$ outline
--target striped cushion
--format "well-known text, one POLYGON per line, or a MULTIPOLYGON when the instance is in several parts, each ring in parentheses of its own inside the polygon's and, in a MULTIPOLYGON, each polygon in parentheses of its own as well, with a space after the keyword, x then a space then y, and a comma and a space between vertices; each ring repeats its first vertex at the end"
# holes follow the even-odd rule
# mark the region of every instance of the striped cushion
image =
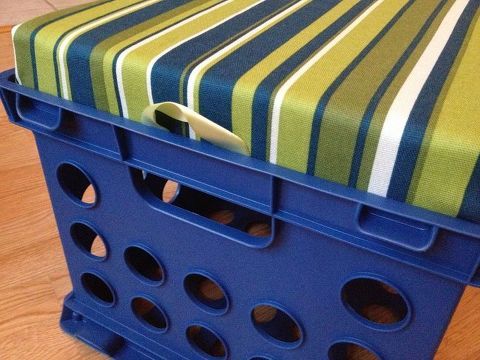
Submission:
POLYGON ((143 108, 152 103, 170 101, 182 103, 237 134, 246 141, 253 157, 349 186, 449 215, 480 223, 480 43, 479 0, 124 0, 104 0, 47 15, 13 28, 18 79, 23 85, 138 121, 143 108))

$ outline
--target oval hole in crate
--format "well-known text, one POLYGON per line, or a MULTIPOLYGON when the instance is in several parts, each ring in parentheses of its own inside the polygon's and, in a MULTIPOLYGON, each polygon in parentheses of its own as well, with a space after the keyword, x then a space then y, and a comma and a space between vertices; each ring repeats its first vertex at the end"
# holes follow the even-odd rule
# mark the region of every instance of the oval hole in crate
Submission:
POLYGON ((105 259, 107 255, 107 248, 104 241, 100 235, 93 228, 86 224, 82 223, 73 223, 70 229, 71 236, 74 241, 79 248, 85 253, 91 257, 98 260, 105 259))
POLYGON ((381 360, 378 356, 371 351, 364 347, 354 343, 346 342, 342 342, 333 345, 330 349, 328 354, 329 356, 329 360, 381 360))
POLYGON ((215 314, 223 314, 227 311, 229 302, 226 293, 218 283, 210 277, 199 273, 194 273, 186 276, 184 283, 185 290, 190 298, 198 305, 207 312, 215 314))
POLYGON ((302 331, 297 321, 285 311, 275 306, 268 304, 260 304, 253 309, 251 315, 252 321, 256 329, 268 340, 279 346, 289 348, 297 347, 302 342, 303 338, 302 331))
POLYGON ((61 187, 68 196, 78 204, 85 206, 93 206, 97 200, 97 193, 92 181, 85 171, 81 169, 77 166, 69 163, 64 163, 59 166, 57 170, 57 177, 61 187))
POLYGON ((132 302, 132 311, 140 321, 150 329, 163 332, 166 331, 168 324, 167 319, 164 313, 159 306, 155 305, 152 301, 143 297, 135 297, 132 302))
POLYGON ((398 327, 406 322, 409 314, 409 307, 403 295, 394 287, 380 280, 369 278, 356 278, 346 283, 342 290, 342 299, 345 305, 351 312, 364 321, 366 320, 369 325, 373 324, 381 327, 390 326, 398 327))
POLYGON ((271 358, 269 358, 262 356, 256 356, 249 359, 250 360, 271 360, 271 358))
POLYGON ((212 331, 200 325, 193 325, 188 328, 186 334, 189 342, 196 351, 202 355, 220 359, 226 359, 227 355, 227 350, 224 341, 216 334, 212 331))
POLYGON ((115 296, 113 291, 111 287, 108 282, 97 275, 90 273, 84 273, 81 277, 81 282, 84 288, 91 297, 96 300, 103 305, 112 306, 115 300, 115 296))
POLYGON ((125 250, 124 258, 127 264, 131 271, 138 277, 143 280, 145 280, 152 284, 157 285, 164 281, 164 272, 163 268, 160 263, 151 252, 141 247, 135 246, 131 246, 125 250))

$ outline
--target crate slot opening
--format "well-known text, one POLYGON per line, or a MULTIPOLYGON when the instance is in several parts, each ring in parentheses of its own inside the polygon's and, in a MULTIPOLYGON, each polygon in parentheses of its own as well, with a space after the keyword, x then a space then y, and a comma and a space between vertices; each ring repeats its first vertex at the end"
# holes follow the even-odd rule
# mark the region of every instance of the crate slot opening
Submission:
POLYGON ((368 325, 374 324, 382 326, 393 326, 397 327, 405 323, 409 315, 409 307, 405 298, 395 287, 377 279, 367 278, 356 278, 345 284, 342 290, 342 299, 347 309, 360 319, 367 322, 368 325))
POLYGON ((251 317, 253 323, 256 329, 268 340, 282 347, 292 348, 300 345, 303 339, 303 333, 297 321, 293 317, 283 310, 275 306, 267 304, 262 304, 257 306, 252 310, 251 317))
POLYGON ((253 236, 260 237, 267 237, 271 235, 271 227, 270 223, 254 221, 254 222, 250 223, 245 227, 245 231, 251 235, 253 236))
POLYGON ((225 290, 212 278, 203 274, 197 273, 194 273, 187 275, 184 281, 184 288, 191 300, 209 313, 218 314, 222 314, 226 312, 229 304, 225 290))
POLYGON ((159 306, 155 305, 152 301, 143 297, 137 297, 132 300, 132 310, 135 315, 139 321, 149 329, 162 332, 166 331, 168 323, 166 316, 159 306))
POLYGON ((57 177, 60 185, 64 192, 75 202, 83 206, 93 206, 97 201, 97 192, 89 175, 78 166, 68 163, 64 163, 59 166, 57 170, 57 177))
POLYGON ((330 349, 328 355, 330 360, 381 360, 378 356, 371 351, 364 347, 354 343, 348 342, 342 342, 333 345, 330 349))
POLYGON ((164 280, 164 271, 160 261, 156 259, 152 252, 144 248, 137 246, 130 246, 125 250, 124 257, 128 267, 136 277, 153 285, 161 284, 164 280))
POLYGON ((227 225, 233 222, 235 218, 235 213, 231 210, 220 210, 216 211, 213 211, 213 212, 209 214, 209 218, 221 224, 226 225, 227 225))
POLYGON ((115 300, 114 292, 112 288, 107 281, 96 275, 92 273, 84 273, 81 277, 81 281, 82 285, 88 294, 95 300, 103 305, 109 306, 114 304, 115 300))
POLYGON ((107 256, 107 248, 103 238, 99 235, 97 231, 90 226, 84 223, 73 223, 70 229, 70 233, 72 238, 78 247, 86 254, 93 258, 99 260, 104 260, 107 256))
POLYGON ((141 194, 155 207, 167 203, 171 205, 201 216, 214 222, 220 224, 239 230, 253 237, 263 238, 267 238, 271 236, 271 217, 220 198, 186 186, 165 178, 138 170, 132 168, 132 173, 135 185, 139 189, 141 194))
POLYGON ((189 342, 194 349, 200 354, 204 356, 206 355, 214 358, 223 359, 227 359, 227 351, 226 346, 223 340, 216 334, 212 331, 203 326, 199 325, 193 325, 188 328, 186 334, 189 342))

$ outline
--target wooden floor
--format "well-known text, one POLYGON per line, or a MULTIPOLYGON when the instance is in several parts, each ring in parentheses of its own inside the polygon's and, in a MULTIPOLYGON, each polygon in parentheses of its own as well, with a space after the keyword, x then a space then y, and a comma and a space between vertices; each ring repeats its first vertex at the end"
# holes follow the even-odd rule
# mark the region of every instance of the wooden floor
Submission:
MULTIPOLYGON (((32 135, 27 131, 8 123, 4 110, 0 105, 0 360, 39 359, 100 359, 104 358, 86 346, 62 333, 58 325, 62 300, 71 287, 47 192, 32 135)), ((480 289, 468 288, 456 313, 435 359, 440 360, 480 360, 480 289)), ((9 27, 0 27, 0 71, 13 66, 9 31, 9 27)), ((0 0, 0 7, 3 6, 5 0, 0 0)), ((324 360, 322 359, 298 359, 302 360, 324 360)))
POLYGON ((14 25, 37 16, 39 16, 52 11, 69 7, 75 5, 86 3, 93 0, 0 0, 0 26, 5 25, 14 25))

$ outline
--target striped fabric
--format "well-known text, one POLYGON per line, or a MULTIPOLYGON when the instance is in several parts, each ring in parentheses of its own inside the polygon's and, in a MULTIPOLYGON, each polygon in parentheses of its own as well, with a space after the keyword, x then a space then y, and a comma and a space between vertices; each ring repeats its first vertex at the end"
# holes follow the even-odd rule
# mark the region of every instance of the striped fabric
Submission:
POLYGON ((247 143, 253 157, 352 187, 452 216, 480 223, 480 0, 103 0, 50 14, 15 27, 13 31, 18 81, 25 86, 138 121, 145 106, 158 102, 173 101, 187 106, 235 133, 247 143))

